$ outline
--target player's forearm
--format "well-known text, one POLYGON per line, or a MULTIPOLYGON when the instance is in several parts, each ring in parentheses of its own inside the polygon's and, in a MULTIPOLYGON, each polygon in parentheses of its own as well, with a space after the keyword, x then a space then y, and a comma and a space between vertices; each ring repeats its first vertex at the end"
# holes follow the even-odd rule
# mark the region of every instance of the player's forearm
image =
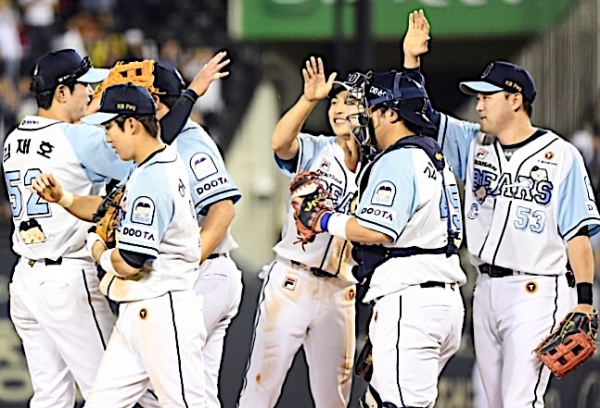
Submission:
POLYGON ((235 216, 235 209, 232 201, 228 199, 213 204, 210 208, 204 223, 200 230, 201 248, 201 263, 205 261, 209 255, 213 253, 226 234, 231 223, 235 216))
POLYGON ((105 271, 113 274, 119 277, 124 278, 132 276, 136 274, 140 271, 140 268, 133 267, 126 262, 121 255, 119 250, 116 248, 107 250, 106 248, 99 244, 95 244, 92 250, 92 257, 105 271))
POLYGON ((73 200, 71 204, 64 207, 69 213, 82 220, 87 221, 92 221, 93 215, 102 201, 102 196, 83 196, 73 195, 73 200))
POLYGON ((343 214, 337 213, 330 216, 323 216, 319 225, 321 230, 329 232, 331 235, 355 242, 366 244, 380 244, 389 243, 393 240, 391 237, 378 231, 373 230, 362 226, 359 224, 354 216, 350 216, 343 214))
POLYGON ((594 278, 594 266, 592 249, 589 237, 586 235, 578 235, 567 242, 567 249, 569 261, 573 271, 577 283, 592 283, 594 278))
POLYGON ((277 124, 273 132, 271 140, 271 147, 278 157, 284 160, 292 159, 298 153, 299 147, 299 143, 297 137, 306 120, 318 102, 319 101, 309 101, 303 94, 298 100, 295 105, 284 114, 277 124))

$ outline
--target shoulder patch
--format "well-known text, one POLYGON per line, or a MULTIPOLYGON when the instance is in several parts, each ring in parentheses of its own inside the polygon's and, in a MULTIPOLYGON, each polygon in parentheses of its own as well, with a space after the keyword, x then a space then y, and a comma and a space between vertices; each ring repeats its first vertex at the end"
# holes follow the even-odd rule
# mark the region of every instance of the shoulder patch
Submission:
POLYGON ((377 205, 388 206, 392 206, 393 201, 395 197, 396 192, 396 188, 394 184, 389 181, 384 181, 379 183, 376 187, 373 195, 371 200, 371 204, 377 205))
POLYGON ((201 180, 211 175, 216 174, 218 170, 212 159, 209 154, 203 153, 197 153, 191 157, 190 161, 190 165, 193 172, 197 180, 201 180))
POLYGON ((148 197, 143 196, 135 199, 133 206, 131 218, 131 222, 134 223, 148 225, 152 225, 154 216, 155 209, 155 205, 153 201, 148 197))

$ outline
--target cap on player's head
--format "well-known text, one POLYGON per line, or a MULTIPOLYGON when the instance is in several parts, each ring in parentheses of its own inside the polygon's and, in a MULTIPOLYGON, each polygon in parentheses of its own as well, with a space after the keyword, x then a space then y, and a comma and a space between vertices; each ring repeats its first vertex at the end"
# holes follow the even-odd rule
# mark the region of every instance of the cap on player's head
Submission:
POLYGON ((343 91, 352 91, 357 89, 366 79, 365 74, 359 71, 351 71, 344 77, 340 80, 334 81, 331 89, 328 96, 331 98, 333 98, 339 93, 343 91))
POLYGON ((383 73, 374 73, 367 85, 365 99, 367 107, 385 106, 396 111, 400 117, 422 128, 431 128, 435 127, 428 118, 425 113, 428 96, 424 87, 419 83, 413 79, 401 73, 394 71, 383 73))
POLYGON ((68 49, 58 51, 49 53, 42 57, 37 63, 34 69, 31 87, 31 90, 36 93, 53 90, 58 86, 62 84, 72 84, 77 82, 86 83, 95 83, 103 81, 109 73, 109 69, 101 69, 93 68, 89 57, 82 58, 75 50, 68 49))
POLYGON ((460 89, 463 93, 471 95, 484 94, 491 94, 503 91, 511 93, 521 93, 524 100, 533 103, 537 93, 533 79, 527 70, 517 65, 507 62, 497 61, 489 64, 481 76, 479 80, 462 82, 460 84, 460 89))
POLYGON ((176 69, 158 62, 155 62, 153 76, 154 74, 154 87, 159 90, 158 94, 168 96, 180 96, 185 86, 185 83, 180 73, 176 69))
POLYGON ((120 116, 128 117, 151 116, 156 115, 156 108, 154 100, 148 90, 144 87, 136 86, 131 83, 109 87, 104 91, 98 112, 82 118, 82 122, 93 125, 103 125, 111 121, 120 116))

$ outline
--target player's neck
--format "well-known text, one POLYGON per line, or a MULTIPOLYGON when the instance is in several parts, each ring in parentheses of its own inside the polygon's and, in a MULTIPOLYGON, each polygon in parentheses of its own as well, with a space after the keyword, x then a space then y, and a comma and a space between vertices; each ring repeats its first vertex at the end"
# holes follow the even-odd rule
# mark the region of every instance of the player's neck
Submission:
MULTIPOLYGON (((382 134, 377 135, 377 144, 380 149, 384 150, 403 138, 414 135, 414 132, 410 131, 410 130, 403 126, 396 126, 388 132, 381 132, 382 134)), ((400 125, 400 123, 397 124, 400 125)))
MULTIPOLYGON (((136 152, 133 159, 137 164, 143 163, 145 161, 153 154, 158 151, 165 148, 166 145, 158 138, 151 138, 151 140, 141 143, 136 152)), ((150 136, 147 137, 150 138, 150 136)))
POLYGON ((502 145, 513 145, 522 142, 531 136, 537 130, 531 124, 531 123, 528 119, 516 122, 505 128, 500 131, 496 136, 502 145))
POLYGON ((44 118, 70 123, 71 118, 64 111, 55 109, 47 109, 39 108, 38 111, 37 116, 44 118))

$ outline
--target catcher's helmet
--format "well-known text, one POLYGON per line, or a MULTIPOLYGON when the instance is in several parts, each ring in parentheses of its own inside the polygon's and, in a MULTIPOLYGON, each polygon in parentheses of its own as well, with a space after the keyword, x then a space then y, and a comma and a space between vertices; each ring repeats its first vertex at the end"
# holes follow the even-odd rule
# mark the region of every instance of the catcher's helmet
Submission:
POLYGON ((365 100, 365 106, 369 107, 383 105, 397 112, 401 118, 422 128, 434 128, 434 126, 425 113, 427 108, 428 96, 425 89, 421 84, 409 77, 401 73, 394 71, 383 73, 377 73, 373 75, 366 85, 365 100))

